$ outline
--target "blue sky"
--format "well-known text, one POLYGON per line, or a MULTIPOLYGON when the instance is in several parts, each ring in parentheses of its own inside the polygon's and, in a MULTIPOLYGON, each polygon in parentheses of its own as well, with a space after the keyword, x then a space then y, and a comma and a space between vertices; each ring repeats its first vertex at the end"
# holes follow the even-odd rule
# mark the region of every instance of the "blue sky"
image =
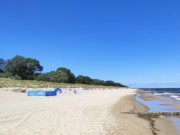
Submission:
POLYGON ((44 72, 55 70, 59 67, 68 67, 76 76, 81 74, 96 78, 107 80, 113 80, 127 85, 133 87, 180 87, 180 0, 128 0, 124 1, 114 0, 91 0, 87 1, 81 0, 72 1, 62 0, 13 0, 1 0, 0 5, 0 58, 9 59, 17 55, 34 58, 38 59, 44 68, 44 72))

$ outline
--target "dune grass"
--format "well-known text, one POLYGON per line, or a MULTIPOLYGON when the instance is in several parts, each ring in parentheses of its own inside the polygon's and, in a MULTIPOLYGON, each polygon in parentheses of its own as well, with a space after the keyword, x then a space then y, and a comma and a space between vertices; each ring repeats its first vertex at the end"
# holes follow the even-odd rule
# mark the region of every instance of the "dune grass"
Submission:
POLYGON ((80 84, 76 84, 62 83, 46 82, 42 81, 28 80, 15 80, 8 78, 0 78, 0 87, 16 87, 31 88, 55 88, 59 87, 64 88, 81 88, 79 87, 86 88, 119 88, 117 87, 110 86, 94 85, 80 84))

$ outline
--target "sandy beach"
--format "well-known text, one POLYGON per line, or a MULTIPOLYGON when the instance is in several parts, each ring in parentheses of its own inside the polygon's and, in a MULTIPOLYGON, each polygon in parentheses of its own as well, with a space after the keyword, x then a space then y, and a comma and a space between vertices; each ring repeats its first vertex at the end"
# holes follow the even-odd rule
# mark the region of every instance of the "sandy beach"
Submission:
POLYGON ((174 104, 163 104, 166 105, 176 107, 176 108, 180 109, 180 103, 176 103, 174 104))
POLYGON ((158 100, 163 101, 170 101, 170 100, 165 98, 154 96, 153 96, 146 94, 141 94, 140 97, 141 98, 146 101, 158 100))
MULTIPOLYGON (((76 95, 72 94, 59 94, 54 97, 29 97, 25 94, 15 93, 9 91, 5 91, 1 87, 0 98, 0 134, 3 135, 70 135, 152 135, 152 130, 149 121, 141 118, 134 114, 124 114, 120 112, 144 112, 148 110, 146 106, 136 101, 134 97, 136 94, 136 90, 132 89, 125 89, 103 90, 92 90, 82 91, 76 95)), ((164 133, 164 135, 169 134, 173 135, 177 134, 174 126, 172 122, 168 120, 164 124, 164 119, 160 121, 157 120, 158 125, 161 124, 161 127, 158 127, 159 132, 158 134, 164 133)))
POLYGON ((72 94, 59 94, 54 97, 29 97, 25 94, 14 93, 7 91, 2 91, 0 94, 0 105, 1 109, 0 114, 0 134, 9 134, 16 135, 14 134, 22 135, 41 134, 54 135, 58 134, 67 135, 75 135, 84 134, 88 135, 99 134, 106 134, 106 130, 107 131, 116 125, 116 121, 111 114, 111 106, 115 103, 121 98, 127 95, 135 93, 135 90, 120 89, 118 90, 108 90, 102 91, 95 90, 83 91, 76 95, 72 94))

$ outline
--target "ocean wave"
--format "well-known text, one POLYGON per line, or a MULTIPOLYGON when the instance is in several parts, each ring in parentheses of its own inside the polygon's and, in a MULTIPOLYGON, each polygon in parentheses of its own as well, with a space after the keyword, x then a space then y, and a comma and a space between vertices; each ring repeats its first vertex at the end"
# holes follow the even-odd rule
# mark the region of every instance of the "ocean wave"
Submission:
POLYGON ((165 92, 163 93, 154 93, 154 95, 172 95, 176 93, 171 93, 165 92))
POLYGON ((157 93, 155 91, 154 95, 171 95, 180 94, 180 93, 171 93, 169 92, 157 93))
POLYGON ((163 95, 163 93, 155 93, 154 95, 156 96, 163 95))
POLYGON ((171 93, 165 92, 163 93, 155 93, 152 95, 158 96, 169 97, 174 99, 180 101, 180 93, 171 93))
POLYGON ((163 95, 170 95, 175 94, 175 93, 164 92, 163 95))
POLYGON ((180 101, 180 96, 174 95, 170 96, 175 99, 180 101))
POLYGON ((176 95, 174 95, 170 96, 174 98, 180 97, 176 95))

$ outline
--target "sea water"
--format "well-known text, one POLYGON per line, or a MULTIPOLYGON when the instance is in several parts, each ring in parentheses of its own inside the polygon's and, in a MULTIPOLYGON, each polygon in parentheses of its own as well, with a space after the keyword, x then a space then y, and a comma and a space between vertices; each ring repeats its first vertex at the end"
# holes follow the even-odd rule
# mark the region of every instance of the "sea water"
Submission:
POLYGON ((136 100, 146 105, 149 109, 148 113, 149 112, 177 112, 180 110, 176 108, 176 107, 164 105, 162 104, 169 104, 167 102, 158 100, 146 101, 142 99, 139 97, 141 94, 137 94, 136 96, 136 100))
POLYGON ((149 94, 161 97, 167 98, 171 100, 172 101, 174 102, 172 103, 180 103, 180 88, 151 88, 147 89, 140 89, 143 90, 149 93, 149 94))
MULTIPOLYGON (((150 95, 152 95, 165 98, 169 99, 171 101, 165 102, 167 101, 152 100, 154 101, 146 101, 140 98, 140 94, 137 94, 136 96, 136 100, 144 104, 149 107, 149 112, 180 112, 180 110, 177 108, 172 106, 162 105, 165 104, 171 104, 180 103, 180 88, 168 88, 158 89, 160 88, 154 89, 155 88, 151 89, 140 89, 141 92, 145 91, 146 92, 150 95)), ((175 123, 175 124, 180 134, 180 118, 178 117, 171 117, 169 118, 165 118, 171 120, 175 123)))

